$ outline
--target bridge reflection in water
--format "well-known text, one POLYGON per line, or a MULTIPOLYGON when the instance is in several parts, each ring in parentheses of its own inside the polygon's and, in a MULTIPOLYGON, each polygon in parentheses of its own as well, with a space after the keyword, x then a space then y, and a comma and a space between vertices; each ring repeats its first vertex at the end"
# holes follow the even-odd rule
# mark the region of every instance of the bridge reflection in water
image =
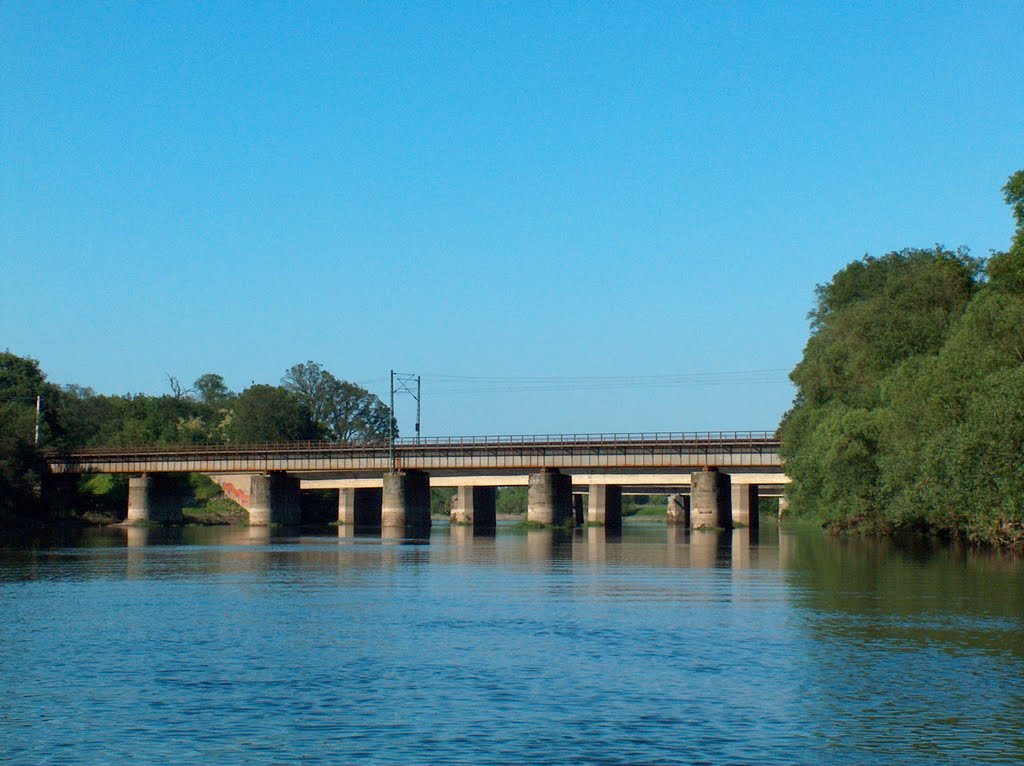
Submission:
POLYGON ((670 568, 713 568, 737 570, 775 568, 785 563, 790 538, 780 534, 778 523, 766 523, 762 528, 708 529, 691 530, 684 527, 641 521, 619 532, 598 527, 578 529, 525 529, 513 523, 503 523, 498 531, 477 532, 465 525, 437 526, 427 537, 403 537, 398 530, 379 530, 372 536, 353 536, 351 529, 308 531, 279 527, 183 527, 119 526, 90 531, 91 537, 107 539, 97 550, 119 543, 128 549, 126 563, 128 576, 153 575, 153 568, 166 565, 181 566, 163 553, 170 546, 188 546, 205 552, 190 559, 205 571, 262 572, 297 557, 304 565, 334 569, 340 560, 359 569, 361 559, 367 563, 403 559, 411 555, 436 563, 566 568, 595 565, 627 569, 638 565, 670 568))

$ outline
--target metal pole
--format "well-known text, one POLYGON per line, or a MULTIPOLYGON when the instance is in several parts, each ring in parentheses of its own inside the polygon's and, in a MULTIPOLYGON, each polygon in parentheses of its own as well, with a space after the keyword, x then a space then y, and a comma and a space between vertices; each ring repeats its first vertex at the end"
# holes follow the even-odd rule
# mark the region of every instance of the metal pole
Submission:
POLYGON ((36 417, 34 439, 34 443, 37 448, 40 444, 41 438, 41 395, 37 395, 36 400, 36 417))
POLYGON ((395 440, 394 433, 394 421, 395 417, 394 412, 394 370, 391 370, 390 377, 390 402, 389 425, 389 456, 390 472, 395 473, 395 455, 394 444, 395 440))
POLYGON ((421 379, 419 375, 417 377, 417 391, 416 398, 417 406, 416 429, 416 434, 417 442, 419 442, 421 433, 421 379))

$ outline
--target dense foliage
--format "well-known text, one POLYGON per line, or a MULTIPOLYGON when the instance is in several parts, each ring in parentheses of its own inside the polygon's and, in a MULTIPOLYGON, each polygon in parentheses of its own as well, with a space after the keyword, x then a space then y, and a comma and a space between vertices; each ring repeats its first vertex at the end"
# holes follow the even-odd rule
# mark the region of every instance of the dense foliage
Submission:
POLYGON ((196 380, 191 389, 184 389, 174 377, 169 378, 171 394, 160 396, 138 395, 106 396, 76 385, 59 386, 48 382, 37 361, 5 352, 0 353, 0 514, 39 510, 41 480, 45 462, 35 442, 37 396, 42 398, 41 447, 59 450, 85 446, 129 446, 210 443, 243 443, 311 439, 341 442, 378 441, 387 437, 390 410, 377 396, 354 384, 336 378, 313 362, 290 368, 280 386, 255 384, 238 394, 230 391, 219 374, 207 373, 196 380), (320 386, 314 390, 309 381, 320 386))
POLYGON ((36 361, 0 352, 0 519, 15 508, 35 509, 39 505, 37 492, 43 467, 41 456, 33 443, 36 424, 36 396, 50 396, 56 390, 47 383, 36 361))
POLYGON ((378 397, 356 384, 338 379, 315 362, 310 361, 305 364, 296 365, 289 369, 282 381, 285 389, 294 394, 310 414, 318 436, 330 441, 349 443, 381 440, 388 437, 390 410, 378 397))
POLYGON ((1012 247, 982 262, 962 251, 909 249, 851 263, 817 291, 809 342, 791 377, 797 387, 796 399, 780 428, 794 512, 817 516, 834 528, 857 528, 880 533, 923 532, 981 543, 1024 544, 1024 170, 1013 175, 1003 190, 1017 220, 1012 247))

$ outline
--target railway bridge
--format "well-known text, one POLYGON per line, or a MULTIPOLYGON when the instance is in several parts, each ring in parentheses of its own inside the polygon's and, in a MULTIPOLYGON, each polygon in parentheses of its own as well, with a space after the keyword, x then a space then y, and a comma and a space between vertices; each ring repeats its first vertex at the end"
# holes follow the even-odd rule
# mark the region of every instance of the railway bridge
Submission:
POLYGON ((670 495, 667 511, 668 522, 719 527, 756 524, 758 494, 788 483, 779 454, 779 442, 770 431, 721 432, 527 435, 403 439, 382 443, 349 445, 324 442, 125 448, 91 448, 48 454, 51 483, 90 472, 129 475, 128 522, 181 520, 171 475, 194 472, 209 475, 248 511, 251 525, 297 524, 302 489, 337 489, 339 523, 422 529, 430 524, 429 487, 455 487, 452 521, 484 529, 495 525, 495 493, 497 486, 528 486, 528 520, 554 526, 580 519, 583 495, 589 496, 587 519, 612 528, 620 526, 622 492, 663 492, 670 495))

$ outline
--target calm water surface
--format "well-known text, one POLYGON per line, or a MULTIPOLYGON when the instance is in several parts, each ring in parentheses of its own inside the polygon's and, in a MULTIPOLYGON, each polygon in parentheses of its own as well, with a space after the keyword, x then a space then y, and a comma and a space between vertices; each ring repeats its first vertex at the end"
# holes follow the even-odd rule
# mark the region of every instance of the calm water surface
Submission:
POLYGON ((673 763, 1024 763, 1024 564, 1011 558, 943 550, 910 553, 885 545, 764 529, 752 543, 748 532, 690 534, 638 523, 616 536, 591 528, 567 535, 500 528, 496 536, 480 537, 463 528, 436 527, 428 542, 340 536, 338 532, 286 536, 255 529, 102 530, 0 551, 0 761, 14 763, 673 763))

